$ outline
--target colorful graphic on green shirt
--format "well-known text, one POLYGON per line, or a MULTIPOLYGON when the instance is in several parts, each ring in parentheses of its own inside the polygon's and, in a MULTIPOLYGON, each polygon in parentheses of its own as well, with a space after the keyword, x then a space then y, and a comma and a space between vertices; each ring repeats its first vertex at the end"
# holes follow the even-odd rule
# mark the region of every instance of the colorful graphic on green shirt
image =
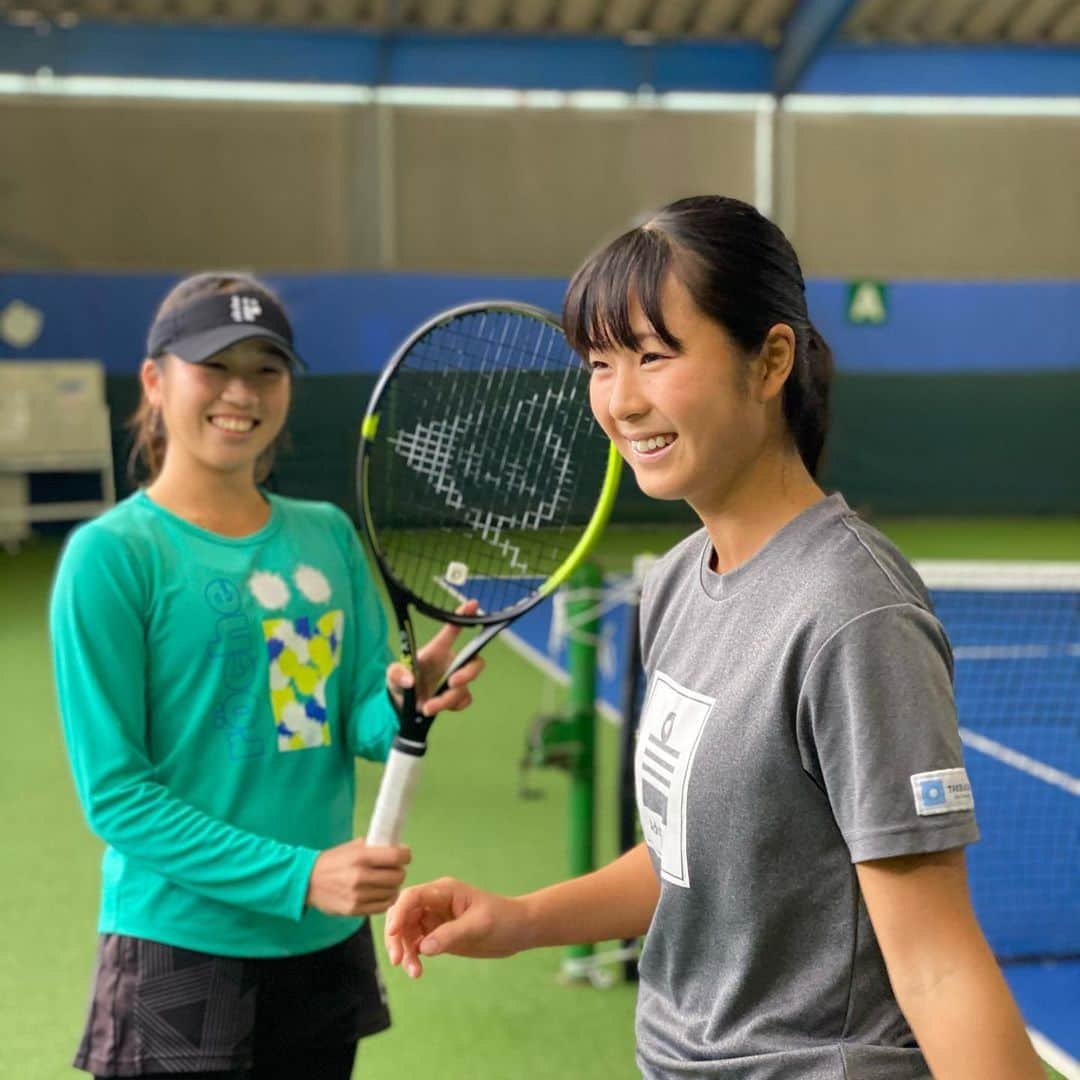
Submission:
MULTIPOLYGON (((261 624, 267 648, 271 708, 278 736, 278 751, 290 751, 331 745, 331 735, 326 706, 326 689, 329 679, 340 663, 344 617, 343 610, 331 609, 318 615, 308 614, 293 618, 264 619, 261 624)), ((264 609, 281 609, 288 603, 292 592, 283 578, 275 573, 257 572, 248 580, 249 590, 264 609)), ((300 566, 293 576, 293 582, 306 599, 314 603, 324 603, 332 597, 329 583, 321 572, 309 566, 300 566)))

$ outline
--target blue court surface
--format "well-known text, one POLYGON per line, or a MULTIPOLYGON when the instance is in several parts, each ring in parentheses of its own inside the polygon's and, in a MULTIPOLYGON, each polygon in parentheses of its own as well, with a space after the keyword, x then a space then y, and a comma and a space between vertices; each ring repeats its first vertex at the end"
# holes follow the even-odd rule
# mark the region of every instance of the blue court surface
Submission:
MULTIPOLYGON (((950 637, 956 659, 955 686, 966 764, 975 794, 981 841, 969 848, 968 861, 973 898, 983 928, 1003 968, 1042 1056, 1070 1079, 1080 1080, 1080 633, 1080 591, 1019 590, 931 588, 935 607, 950 637)), ((597 601, 601 622, 598 701, 600 713, 612 721, 621 716, 632 585, 627 578, 612 578, 597 601)), ((504 637, 556 679, 566 680, 566 627, 549 600, 519 619, 504 637)), ((461 591, 484 602, 484 581, 473 581, 461 591)))

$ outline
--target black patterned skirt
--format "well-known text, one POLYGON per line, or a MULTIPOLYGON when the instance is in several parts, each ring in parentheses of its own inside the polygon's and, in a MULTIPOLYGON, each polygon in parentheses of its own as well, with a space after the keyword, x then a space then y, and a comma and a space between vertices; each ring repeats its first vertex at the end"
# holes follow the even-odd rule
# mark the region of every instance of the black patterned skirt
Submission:
POLYGON ((306 954, 283 958, 239 958, 211 955, 120 934, 104 934, 100 937, 87 1024, 73 1065, 98 1075, 133 1077, 149 1074, 249 1070, 258 1059, 342 1047, 389 1027, 390 1021, 383 987, 377 969, 369 921, 356 932, 336 946, 306 954))

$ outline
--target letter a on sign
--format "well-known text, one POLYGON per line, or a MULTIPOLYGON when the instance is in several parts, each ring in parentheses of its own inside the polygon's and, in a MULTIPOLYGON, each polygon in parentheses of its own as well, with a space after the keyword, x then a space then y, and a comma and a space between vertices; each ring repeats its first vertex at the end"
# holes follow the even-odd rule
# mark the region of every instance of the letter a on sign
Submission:
POLYGON ((886 321, 888 316, 886 287, 882 283, 871 281, 860 281, 849 285, 847 313, 850 322, 856 324, 880 325, 886 321))

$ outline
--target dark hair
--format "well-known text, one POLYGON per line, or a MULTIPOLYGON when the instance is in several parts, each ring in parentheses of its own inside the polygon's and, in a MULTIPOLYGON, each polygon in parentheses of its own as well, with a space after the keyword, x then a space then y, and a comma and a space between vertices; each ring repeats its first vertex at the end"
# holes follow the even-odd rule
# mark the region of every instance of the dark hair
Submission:
POLYGON ((828 397, 833 368, 832 352, 808 319, 803 275, 796 253, 781 230, 749 204, 728 196, 698 196, 675 201, 589 258, 572 279, 564 302, 563 325, 571 346, 583 356, 617 347, 636 349, 640 346, 630 322, 630 304, 636 300, 658 337, 672 349, 682 345, 664 323, 660 294, 670 272, 684 285, 700 311, 723 326, 742 350, 755 353, 763 344, 769 329, 780 322, 792 327, 796 342, 795 359, 783 392, 783 414, 801 458, 811 475, 816 475, 828 428, 828 397))
MULTIPOLYGON (((172 288, 157 308, 152 321, 187 304, 215 294, 243 293, 263 298, 281 307, 281 301, 271 289, 251 275, 228 272, 203 272, 185 278, 172 288)), ((127 426, 132 432, 132 444, 128 459, 128 475, 132 483, 138 484, 142 473, 150 482, 157 478, 164 461, 167 439, 160 413, 149 403, 144 390, 137 408, 127 422, 127 426)), ((255 481, 262 483, 271 471, 278 447, 286 438, 283 432, 260 456, 256 464, 255 481)))

